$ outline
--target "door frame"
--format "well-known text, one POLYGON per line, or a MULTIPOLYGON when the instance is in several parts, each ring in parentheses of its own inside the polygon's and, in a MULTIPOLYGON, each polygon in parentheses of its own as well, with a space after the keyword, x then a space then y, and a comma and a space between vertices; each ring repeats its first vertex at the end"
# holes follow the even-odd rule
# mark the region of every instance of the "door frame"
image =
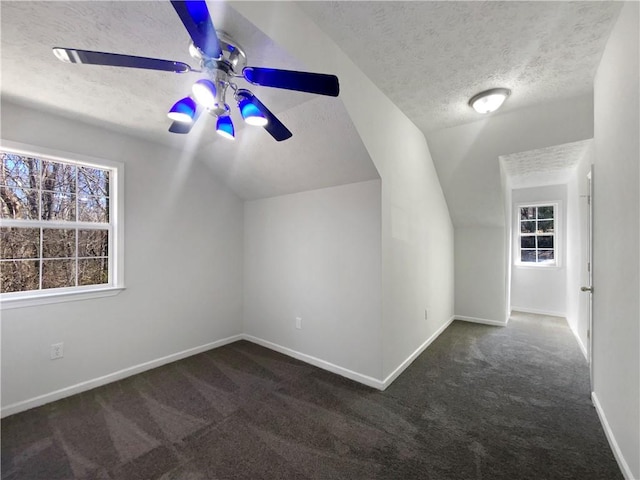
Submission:
POLYGON ((588 341, 588 356, 590 380, 591 392, 595 391, 594 382, 594 366, 593 343, 594 330, 593 327, 593 205, 594 201, 593 192, 593 165, 591 165, 587 177, 587 198, 588 202, 586 219, 587 223, 587 235, 584 244, 586 249, 587 269, 587 276, 588 286, 591 290, 587 292, 588 296, 587 306, 588 318, 588 329, 587 333, 588 341))

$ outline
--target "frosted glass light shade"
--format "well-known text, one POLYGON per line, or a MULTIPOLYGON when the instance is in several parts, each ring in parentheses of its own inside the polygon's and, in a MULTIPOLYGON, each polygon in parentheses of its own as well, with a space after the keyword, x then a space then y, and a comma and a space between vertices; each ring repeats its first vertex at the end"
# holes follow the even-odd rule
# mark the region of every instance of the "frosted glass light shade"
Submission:
POLYGON ((471 98, 469 101, 469 105, 478 113, 485 114, 493 112, 500 108, 511 92, 509 89, 503 88, 495 88, 479 93, 471 98))

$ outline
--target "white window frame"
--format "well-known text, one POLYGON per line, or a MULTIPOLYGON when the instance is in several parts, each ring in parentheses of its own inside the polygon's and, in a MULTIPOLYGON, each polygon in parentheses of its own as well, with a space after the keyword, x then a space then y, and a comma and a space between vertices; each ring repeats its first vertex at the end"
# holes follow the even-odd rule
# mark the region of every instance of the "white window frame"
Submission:
POLYGON ((548 269, 561 268, 562 251, 561 248, 562 231, 561 214, 561 201, 556 200, 554 201, 521 202, 514 205, 514 238, 513 259, 514 265, 520 268, 537 268, 548 269), (520 209, 527 207, 542 207, 545 206, 554 206, 554 230, 553 234, 554 240, 554 263, 525 262, 521 261, 520 209))
MULTIPOLYGON (((78 164, 97 168, 110 169, 109 247, 108 259, 109 265, 109 283, 105 284, 35 290, 19 292, 0 293, 0 310, 64 302, 118 295, 124 288, 124 163, 61 151, 0 139, 0 148, 5 151, 20 155, 70 164, 78 164)), ((0 226, 27 226, 29 221, 24 220, 0 219, 0 226)), ((53 222, 47 222, 47 228, 69 228, 71 222, 53 222)), ((74 226, 93 228, 88 224, 80 224, 73 221, 74 226)))

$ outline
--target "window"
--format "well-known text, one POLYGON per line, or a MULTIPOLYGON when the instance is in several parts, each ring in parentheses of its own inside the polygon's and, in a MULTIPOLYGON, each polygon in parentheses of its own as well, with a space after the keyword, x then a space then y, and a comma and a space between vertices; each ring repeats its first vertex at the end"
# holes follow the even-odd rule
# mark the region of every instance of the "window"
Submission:
POLYGON ((119 261, 122 237, 118 229, 120 219, 116 208, 120 165, 46 155, 9 148, 3 145, 0 149, 1 168, 0 173, 0 297, 4 303, 11 300, 102 291, 121 286, 121 265, 119 261))
POLYGON ((557 266, 557 243, 556 238, 557 204, 546 204, 542 205, 534 205, 518 206, 518 248, 517 264, 557 266))

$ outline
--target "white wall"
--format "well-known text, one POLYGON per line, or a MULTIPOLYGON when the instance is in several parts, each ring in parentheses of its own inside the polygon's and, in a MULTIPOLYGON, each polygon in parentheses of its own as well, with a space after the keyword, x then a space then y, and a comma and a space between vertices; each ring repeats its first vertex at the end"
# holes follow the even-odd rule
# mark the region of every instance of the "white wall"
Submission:
POLYGON ((640 184, 639 107, 640 103, 639 58, 639 3, 626 1, 610 37, 595 77, 594 96, 595 116, 594 143, 595 155, 594 178, 594 323, 593 330, 594 390, 602 414, 619 449, 618 453, 629 478, 640 478, 640 273, 640 184))
POLYGON ((507 256, 507 231, 505 227, 505 210, 498 156, 593 138, 593 108, 591 96, 586 96, 494 115, 479 121, 433 132, 426 136, 455 227, 456 245, 456 316, 477 318, 503 324, 507 319, 507 283, 508 273, 505 263, 507 256), (458 281, 460 274, 469 275, 466 279, 458 281), (482 245, 478 243, 489 239, 490 243, 482 245), (497 230, 489 235, 488 228, 497 230), (503 268, 500 274, 496 268, 503 268), (473 255, 474 250, 481 255, 473 255))
MULTIPOLYGON (((63 119, 3 105, 3 134, 9 140, 120 160, 126 163, 126 282, 129 289, 112 299, 19 310, 3 316, 3 339, 3 366, 4 402, 14 403, 194 347, 242 332, 243 205, 198 164, 167 149, 63 119), (55 362, 47 360, 50 343, 65 341, 65 360, 55 362), (181 241, 187 258, 172 259, 174 241, 181 241), (42 377, 25 382, 21 371, 42 371, 42 377), (168 200, 175 197, 189 204, 188 214, 168 200), (164 219, 171 218, 177 222, 168 226, 164 219), (42 328, 42 318, 52 319, 42 328)), ((232 4, 246 17, 299 58, 304 58, 311 70, 333 72, 341 78, 341 98, 381 177, 380 223, 381 318, 361 312, 355 330, 380 339, 376 360, 366 351, 353 358, 334 351, 322 352, 311 343, 305 353, 317 352, 321 356, 389 381, 448 325, 453 315, 453 226, 424 135, 292 2, 236 3, 232 4), (384 123, 380 121, 379 111, 385 111, 384 123)), ((332 292, 315 291, 306 304, 325 305, 332 292)), ((352 345, 363 339, 357 336, 343 340, 352 345)), ((317 336, 328 338, 332 333, 328 327, 317 336)), ((302 312, 303 323, 314 318, 302 312)))
POLYGON ((504 324, 507 319, 506 313, 505 246, 505 229, 498 227, 460 227, 455 229, 455 316, 460 319, 492 324, 504 324))
POLYGON ((380 180, 370 181, 253 201, 245 203, 244 333, 364 375, 379 379, 382 375, 381 350, 381 191, 380 180), (296 329, 295 317, 302 317, 302 329, 296 329))
POLYGON ((339 78, 341 89, 340 97, 381 177, 382 185, 382 267, 382 373, 386 377, 394 373, 399 366, 447 324, 453 314, 453 231, 448 210, 424 135, 353 63, 336 44, 314 24, 294 2, 241 2, 232 2, 232 6, 281 46, 305 63, 310 71, 335 73, 339 78), (424 308, 429 308, 429 320, 424 319, 424 308))
POLYGON ((566 211, 567 199, 567 185, 553 185, 541 187, 513 189, 512 194, 513 213, 511 220, 513 227, 519 211, 517 206, 524 203, 538 203, 543 202, 558 203, 558 211, 556 217, 555 234, 557 267, 533 267, 514 264, 514 259, 518 249, 517 227, 511 229, 514 233, 513 250, 510 259, 512 266, 511 289, 511 306, 512 310, 566 317, 567 302, 566 298, 567 292, 567 215, 566 211))
POLYGON ((125 165, 125 291, 113 297, 7 310, 2 311, 2 413, 11 411, 13 405, 132 367, 241 333, 242 307, 243 208, 240 200, 215 180, 207 168, 175 151, 41 112, 2 102, 2 139, 126 163, 125 165), (50 344, 64 342, 64 359, 49 361, 50 344))

